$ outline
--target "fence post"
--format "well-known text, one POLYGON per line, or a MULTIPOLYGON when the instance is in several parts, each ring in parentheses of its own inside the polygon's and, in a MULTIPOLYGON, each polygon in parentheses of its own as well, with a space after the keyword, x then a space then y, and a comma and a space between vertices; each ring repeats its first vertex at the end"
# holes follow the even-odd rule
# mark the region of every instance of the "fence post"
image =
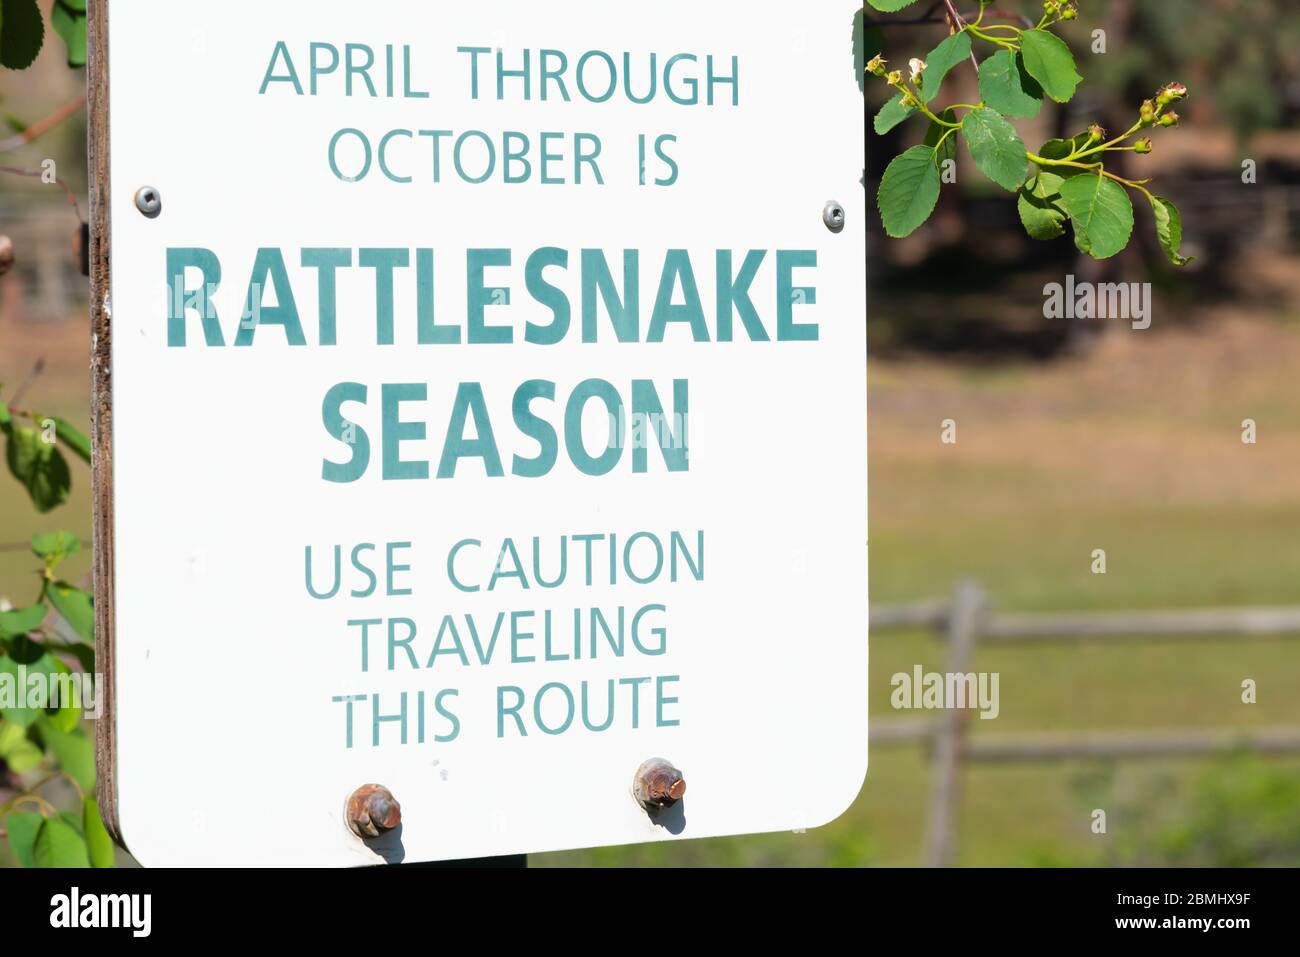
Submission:
MULTIPOLYGON (((927 823, 926 865, 932 867, 951 867, 955 857, 960 797, 960 776, 968 709, 953 708, 944 712, 935 736, 932 760, 930 800, 927 823)), ((978 585, 966 581, 958 586, 953 596, 946 627, 948 673, 963 674, 969 671, 985 605, 985 595, 978 585)))

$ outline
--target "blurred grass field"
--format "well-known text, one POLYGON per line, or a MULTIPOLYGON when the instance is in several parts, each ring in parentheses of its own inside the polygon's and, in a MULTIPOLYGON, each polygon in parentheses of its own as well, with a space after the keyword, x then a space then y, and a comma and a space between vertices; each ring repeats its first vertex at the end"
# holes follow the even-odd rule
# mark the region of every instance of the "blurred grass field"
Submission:
MULTIPOLYGON (((1202 328, 1112 333, 1090 357, 1047 364, 955 365, 928 360, 873 362, 870 368, 871 594, 874 602, 945 596, 963 578, 981 582, 999 609, 1031 611, 1300 604, 1300 397, 1292 371, 1300 366, 1300 334, 1294 325, 1228 318, 1202 328), (939 442, 941 422, 951 417, 959 426, 956 446, 939 442), (1107 549, 1108 574, 1089 571, 1094 548, 1107 549), (1257 420, 1258 444, 1241 443, 1241 421, 1257 420)), ((1300 640, 1211 640, 983 649, 974 667, 1001 673, 1002 711, 998 721, 973 723, 973 733, 1300 725, 1300 640), (1242 705, 1239 684, 1248 676, 1259 681, 1259 703, 1242 705)), ((1194 789, 1221 772, 1216 760, 1176 760, 974 766, 965 776, 958 861, 965 864, 1026 865, 1117 862, 1121 849, 1153 826, 1151 806, 1174 819, 1193 813, 1194 789), (1108 838, 1096 838, 1088 828, 1092 807, 1113 808, 1108 838)), ((532 856, 531 865, 911 865, 921 862, 929 764, 921 745, 875 747, 866 785, 853 807, 832 825, 805 833, 671 843, 532 856)), ((86 423, 88 333, 80 321, 19 327, 0 318, 0 381, 18 383, 39 356, 46 368, 29 388, 29 406, 86 423)), ((35 531, 62 528, 90 537, 89 477, 76 463, 73 499, 50 516, 35 516, 10 476, 0 477, 0 543, 19 543, 35 531)), ((884 634, 872 640, 872 716, 891 717, 889 676, 915 665, 942 670, 943 649, 932 634, 884 634)), ((20 551, 0 551, 0 594, 20 603, 34 587, 35 560, 20 551)), ((1300 782, 1300 760, 1277 759, 1266 766, 1300 782)))

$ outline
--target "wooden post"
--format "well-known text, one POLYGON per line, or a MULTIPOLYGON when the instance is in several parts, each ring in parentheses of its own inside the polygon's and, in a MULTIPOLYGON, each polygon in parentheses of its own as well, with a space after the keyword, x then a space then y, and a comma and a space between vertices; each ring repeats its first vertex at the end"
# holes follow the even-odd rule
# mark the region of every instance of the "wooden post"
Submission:
POLYGON ((114 646, 113 488, 112 395, 110 276, 110 243, 108 121, 107 0, 87 0, 88 55, 86 76, 88 104, 88 157, 90 208, 91 435, 92 449, 93 526, 92 565, 95 614, 96 670, 103 676, 95 691, 101 704, 101 717, 95 722, 97 787, 96 792, 103 820, 112 835, 121 843, 116 797, 114 646))
MULTIPOLYGON (((950 867, 955 858, 960 797, 960 776, 968 709, 952 708, 943 713, 934 742, 930 799, 926 831, 926 865, 932 867, 950 867)), ((969 671, 985 604, 985 597, 981 589, 973 583, 962 583, 955 591, 947 621, 947 673, 962 674, 969 671)))

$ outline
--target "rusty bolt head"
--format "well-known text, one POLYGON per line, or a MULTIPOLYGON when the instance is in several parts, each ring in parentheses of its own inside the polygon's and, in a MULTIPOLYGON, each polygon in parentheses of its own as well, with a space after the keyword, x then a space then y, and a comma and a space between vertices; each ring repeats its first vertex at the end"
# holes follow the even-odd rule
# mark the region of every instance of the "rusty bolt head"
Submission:
POLYGON ((400 805, 388 789, 378 784, 366 784, 355 790, 350 796, 347 802, 346 814, 348 826, 360 838, 376 838, 383 832, 397 827, 401 821, 400 805))
POLYGON ((0 236, 0 276, 10 271, 15 261, 15 249, 12 240, 7 236, 0 236))
POLYGON ((636 773, 633 788, 633 795, 644 809, 651 812, 671 807, 684 797, 686 786, 682 773, 669 762, 661 758, 653 758, 641 764, 636 773))

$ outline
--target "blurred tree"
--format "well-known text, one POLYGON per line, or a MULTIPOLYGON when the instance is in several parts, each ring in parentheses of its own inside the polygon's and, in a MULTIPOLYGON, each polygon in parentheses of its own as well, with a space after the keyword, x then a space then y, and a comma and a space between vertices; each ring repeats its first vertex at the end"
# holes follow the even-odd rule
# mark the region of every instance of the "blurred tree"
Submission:
POLYGON ((1172 78, 1183 79, 1196 93, 1188 108, 1204 108, 1207 120, 1220 122, 1244 138, 1259 130, 1293 122, 1300 94, 1296 79, 1300 74, 1300 18, 1295 0, 1096 0, 1082 4, 1081 20, 1090 30, 1107 29, 1107 54, 1090 60, 1089 78, 1129 99, 1142 97, 1172 78))

